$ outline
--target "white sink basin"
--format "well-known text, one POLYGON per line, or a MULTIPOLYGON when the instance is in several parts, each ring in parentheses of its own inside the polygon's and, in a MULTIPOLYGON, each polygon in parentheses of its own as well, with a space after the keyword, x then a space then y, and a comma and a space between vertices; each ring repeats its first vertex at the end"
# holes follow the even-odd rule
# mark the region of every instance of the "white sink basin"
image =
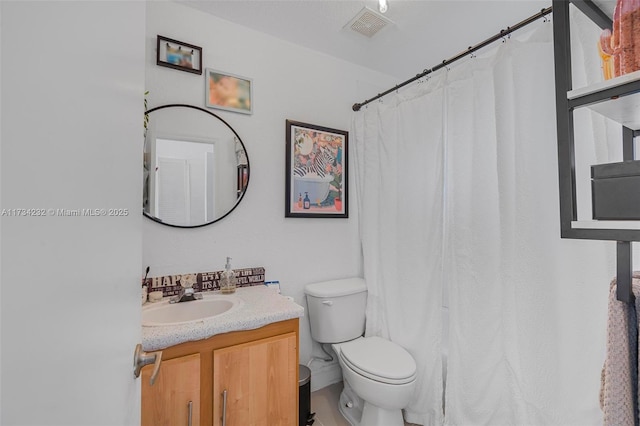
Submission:
POLYGON ((233 295, 207 295, 203 299, 199 300, 169 304, 168 301, 149 305, 144 307, 142 311, 142 326, 164 326, 191 323, 205 320, 232 312, 239 308, 244 303, 243 300, 233 295))

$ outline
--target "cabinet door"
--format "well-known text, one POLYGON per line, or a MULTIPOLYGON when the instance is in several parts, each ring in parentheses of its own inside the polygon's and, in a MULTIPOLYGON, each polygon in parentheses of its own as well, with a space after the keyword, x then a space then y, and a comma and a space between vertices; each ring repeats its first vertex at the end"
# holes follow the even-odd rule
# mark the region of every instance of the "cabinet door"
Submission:
POLYGON ((298 391, 297 380, 297 341, 295 332, 216 350, 213 354, 213 388, 214 426, 278 426, 296 426, 298 421, 297 404, 298 391), (223 422, 223 412, 227 416, 223 422), (226 408, 224 395, 226 390, 226 408))
POLYGON ((200 426, 200 354, 195 354, 164 361, 163 360, 154 385, 150 385, 149 381, 153 369, 153 365, 145 366, 141 373, 142 381, 142 426, 200 426))

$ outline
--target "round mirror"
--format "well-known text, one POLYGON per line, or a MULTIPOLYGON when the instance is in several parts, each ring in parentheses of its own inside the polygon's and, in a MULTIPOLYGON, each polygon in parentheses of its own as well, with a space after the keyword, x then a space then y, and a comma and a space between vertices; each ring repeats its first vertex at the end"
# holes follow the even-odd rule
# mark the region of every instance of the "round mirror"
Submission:
POLYGON ((234 210, 245 194, 249 179, 249 159, 243 143, 236 131, 224 120, 210 111, 192 105, 172 104, 149 109, 144 116, 145 130, 143 184, 143 211, 145 216, 164 225, 189 228, 204 226, 222 219, 234 210))

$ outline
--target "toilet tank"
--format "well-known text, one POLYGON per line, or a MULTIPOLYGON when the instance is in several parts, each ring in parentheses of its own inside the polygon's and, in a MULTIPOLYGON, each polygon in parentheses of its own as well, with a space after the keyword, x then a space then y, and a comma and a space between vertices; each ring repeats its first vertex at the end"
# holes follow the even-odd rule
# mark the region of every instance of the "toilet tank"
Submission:
POLYGON ((367 293, 365 281, 361 278, 350 278, 316 283, 305 285, 312 339, 320 343, 338 343, 352 340, 363 335, 365 328, 365 316, 367 293))

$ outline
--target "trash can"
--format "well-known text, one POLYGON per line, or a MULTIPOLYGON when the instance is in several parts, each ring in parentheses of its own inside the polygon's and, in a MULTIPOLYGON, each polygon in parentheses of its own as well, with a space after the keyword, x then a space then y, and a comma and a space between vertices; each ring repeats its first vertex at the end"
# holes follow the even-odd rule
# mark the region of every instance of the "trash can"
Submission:
POLYGON ((310 386, 311 372, 309 368, 303 365, 299 365, 299 426, 305 426, 312 425, 315 421, 314 417, 316 413, 311 413, 310 398, 310 386))

